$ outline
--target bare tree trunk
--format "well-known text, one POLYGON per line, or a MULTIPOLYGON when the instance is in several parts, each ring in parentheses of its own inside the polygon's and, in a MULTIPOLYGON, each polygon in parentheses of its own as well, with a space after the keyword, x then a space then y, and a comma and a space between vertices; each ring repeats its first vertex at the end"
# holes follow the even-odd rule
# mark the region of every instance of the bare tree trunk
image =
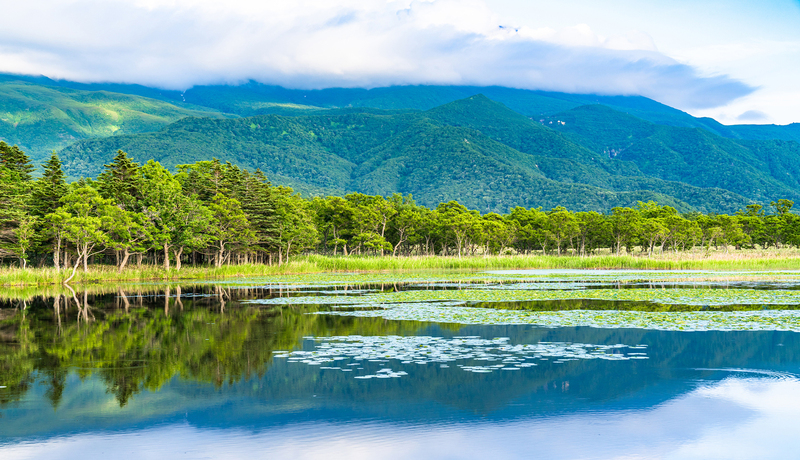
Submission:
POLYGON ((81 258, 79 254, 78 256, 75 263, 73 267, 72 274, 66 279, 62 282, 62 284, 67 285, 69 281, 73 279, 76 274, 77 269, 82 259, 82 256, 81 258))
POLYGON ((217 254, 216 259, 216 267, 219 268, 221 267, 224 261, 224 246, 221 245, 217 254))
POLYGON ((121 273, 126 265, 129 259, 130 255, 129 251, 126 247, 123 252, 123 256, 121 261, 120 261, 118 256, 117 258, 119 263, 118 268, 118 273, 121 273))
POLYGON ((54 266, 57 272, 59 272, 61 268, 60 265, 61 240, 59 237, 56 237, 56 242, 54 250, 53 259, 54 257, 54 266))
POLYGON ((164 264, 164 269, 169 271, 170 267, 169 246, 166 242, 165 242, 163 246, 164 264))
POLYGON ((180 247, 177 252, 173 249, 173 253, 175 257, 175 260, 176 270, 180 270, 182 265, 181 263, 181 259, 184 248, 180 247))

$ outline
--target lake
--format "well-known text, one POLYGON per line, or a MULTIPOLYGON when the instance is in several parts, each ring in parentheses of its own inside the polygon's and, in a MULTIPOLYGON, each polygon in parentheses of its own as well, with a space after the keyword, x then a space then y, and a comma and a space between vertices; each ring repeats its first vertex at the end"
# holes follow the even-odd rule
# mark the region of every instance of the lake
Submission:
POLYGON ((177 285, 143 284, 48 290, 6 290, 0 293, 0 455, 3 459, 168 458, 418 459, 422 458, 665 459, 794 459, 800 449, 800 272, 607 271, 532 271, 476 273, 346 274, 303 275, 177 285))

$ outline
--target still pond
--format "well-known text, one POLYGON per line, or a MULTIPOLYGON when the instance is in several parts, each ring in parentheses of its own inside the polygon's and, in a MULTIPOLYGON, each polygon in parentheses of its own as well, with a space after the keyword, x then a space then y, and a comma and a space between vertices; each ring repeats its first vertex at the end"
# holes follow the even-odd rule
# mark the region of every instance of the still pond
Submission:
POLYGON ((0 457, 4 459, 182 458, 403 459, 537 458, 548 459, 777 459, 798 458, 800 439, 800 273, 786 272, 529 271, 479 273, 345 274, 290 276, 178 285, 138 284, 77 289, 0 291, 0 457))

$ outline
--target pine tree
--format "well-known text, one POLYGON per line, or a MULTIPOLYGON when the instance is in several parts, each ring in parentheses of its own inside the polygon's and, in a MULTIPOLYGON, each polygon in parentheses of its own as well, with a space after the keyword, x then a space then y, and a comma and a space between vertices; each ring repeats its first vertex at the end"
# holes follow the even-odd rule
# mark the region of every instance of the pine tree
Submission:
POLYGON ((250 174, 245 171, 244 176, 242 195, 240 199, 242 203, 242 208, 250 222, 252 228, 255 233, 257 250, 270 251, 278 245, 280 232, 279 217, 275 207, 275 200, 272 193, 272 187, 260 170, 256 170, 255 174, 250 174))
POLYGON ((37 216, 42 217, 54 211, 59 207, 61 198, 65 196, 67 192, 67 187, 61 161, 55 151, 53 151, 49 160, 43 165, 44 171, 43 176, 37 180, 33 190, 32 211, 37 216))
POLYGON ((132 160, 125 151, 119 150, 110 164, 104 165, 105 171, 98 176, 98 190, 104 198, 111 199, 117 204, 130 211, 136 211, 138 207, 138 203, 140 196, 140 184, 141 176, 140 165, 132 160))
POLYGON ((17 145, 11 146, 0 140, 0 163, 12 172, 18 174, 20 179, 25 182, 29 181, 33 178, 31 175, 35 168, 30 159, 17 145))
POLYGON ((237 166, 230 163, 231 162, 227 162, 221 166, 221 187, 218 193, 223 193, 228 196, 241 201, 243 197, 245 186, 245 172, 237 166))

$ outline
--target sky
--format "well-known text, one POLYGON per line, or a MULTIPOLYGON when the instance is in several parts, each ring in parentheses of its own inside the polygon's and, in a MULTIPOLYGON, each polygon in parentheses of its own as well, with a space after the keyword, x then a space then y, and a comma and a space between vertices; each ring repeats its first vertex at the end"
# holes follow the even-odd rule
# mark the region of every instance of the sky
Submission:
POLYGON ((34 1, 0 0, 5 21, 0 31, 0 72, 31 74, 78 81, 133 83, 180 90, 199 84, 236 84, 251 80, 293 88, 366 87, 411 84, 499 85, 519 88, 612 95, 643 95, 698 116, 708 116, 724 123, 800 123, 800 0, 672 0, 668 2, 649 0, 256 0, 40 0, 34 1))

